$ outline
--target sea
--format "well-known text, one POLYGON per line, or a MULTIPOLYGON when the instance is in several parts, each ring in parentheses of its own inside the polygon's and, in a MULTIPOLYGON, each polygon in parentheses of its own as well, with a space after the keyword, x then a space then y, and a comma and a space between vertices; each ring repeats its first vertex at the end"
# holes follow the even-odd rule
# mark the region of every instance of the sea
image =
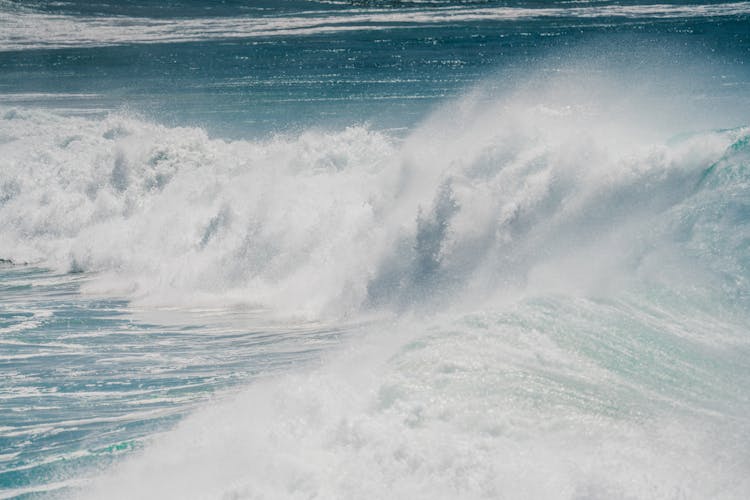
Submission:
POLYGON ((750 499, 750 1, 599 0, 0 0, 0 499, 379 499, 750 499))

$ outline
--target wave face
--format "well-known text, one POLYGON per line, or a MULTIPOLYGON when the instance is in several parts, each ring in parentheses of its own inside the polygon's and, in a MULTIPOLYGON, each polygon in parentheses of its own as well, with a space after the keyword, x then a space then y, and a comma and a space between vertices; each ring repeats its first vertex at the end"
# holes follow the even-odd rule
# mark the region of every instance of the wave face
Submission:
MULTIPOLYGON (((171 268, 149 270, 163 283, 208 291, 217 283, 237 285, 260 302, 278 308, 355 316, 378 309, 399 313, 387 321, 376 321, 319 367, 276 377, 193 414, 172 431, 89 486, 89 498, 384 498, 744 498, 750 491, 747 447, 750 374, 747 307, 750 129, 713 130, 673 136, 658 118, 664 110, 636 102, 613 84, 588 85, 564 78, 499 98, 476 94, 438 113, 402 141, 360 128, 334 133, 310 133, 260 144, 211 142, 199 135, 202 156, 210 143, 213 159, 199 162, 229 177, 223 188, 211 181, 209 193, 223 200, 191 229, 176 232, 190 250, 181 255, 179 281, 171 268), (235 170, 275 156, 272 182, 260 193, 235 170), (223 161, 214 160, 225 149, 234 152, 223 161), (228 190, 240 192, 234 202, 223 195, 228 190), (254 206, 250 219, 240 208, 254 206)), ((149 196, 162 197, 186 175, 178 171, 161 191, 148 188, 149 196)), ((171 248, 169 237, 160 232, 161 248, 171 248)))
POLYGON ((250 387, 239 396, 196 412, 176 429, 93 484, 87 498, 384 498, 602 498, 743 498, 750 490, 746 472, 750 463, 743 436, 747 436, 747 331, 715 317, 664 307, 664 303, 597 303, 588 300, 549 299, 528 301, 499 313, 470 315, 439 325, 402 323, 377 332, 377 339, 346 351, 345 356, 313 372, 286 376, 250 387))
POLYGON ((0 257, 86 275, 83 293, 123 297, 145 310, 158 306, 249 306, 264 311, 264 317, 326 319, 333 324, 354 320, 362 330, 312 368, 293 370, 258 382, 230 397, 220 397, 71 495, 95 498, 744 498, 750 493, 747 437, 750 433, 748 298, 750 227, 750 128, 704 129, 715 117, 694 116, 691 122, 661 94, 645 96, 614 81, 573 71, 499 94, 481 89, 439 111, 403 137, 359 126, 336 131, 317 129, 260 140, 214 140, 199 128, 166 127, 120 112, 97 118, 68 116, 22 107, 1 110, 0 153, 4 163, 0 197, 0 257))

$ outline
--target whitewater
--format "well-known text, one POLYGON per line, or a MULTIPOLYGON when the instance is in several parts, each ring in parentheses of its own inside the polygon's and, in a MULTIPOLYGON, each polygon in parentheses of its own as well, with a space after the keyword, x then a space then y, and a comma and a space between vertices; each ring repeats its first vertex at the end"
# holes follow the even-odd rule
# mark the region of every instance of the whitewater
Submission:
POLYGON ((326 2, 224 7, 211 15, 175 1, 158 10, 146 1, 131 6, 0 2, 0 316, 0 498, 382 499, 387 497, 445 499, 747 498, 750 493, 750 82, 746 68, 748 4, 557 2, 553 6, 423 2, 381 5, 326 2), (248 51, 258 72, 242 76, 214 56, 221 51, 248 51), (490 41, 494 29, 514 50, 487 63, 490 41), (159 63, 127 60, 138 49, 159 55, 159 63), (277 53, 308 56, 287 71, 277 53), (172 59, 182 68, 167 78, 158 67, 172 59), (548 37, 569 41, 574 48, 549 48, 548 37), (237 100, 229 111, 239 87, 259 102, 237 100), (644 50, 640 29, 657 33, 644 50), (60 87, 45 83, 60 65, 60 87), (358 65, 368 49, 379 64, 358 65), (113 67, 121 55, 132 77, 113 67), (338 60, 311 77, 323 60, 338 60))

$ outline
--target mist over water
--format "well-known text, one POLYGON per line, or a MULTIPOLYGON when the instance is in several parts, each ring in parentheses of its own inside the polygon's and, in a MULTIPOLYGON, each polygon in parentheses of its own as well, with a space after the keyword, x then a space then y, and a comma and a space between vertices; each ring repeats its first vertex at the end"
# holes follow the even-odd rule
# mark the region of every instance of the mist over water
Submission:
MULTIPOLYGON (((704 105, 677 107, 656 80, 634 89, 601 71, 571 63, 569 70, 553 75, 538 72, 502 94, 482 87, 445 106, 404 137, 355 125, 339 131, 314 130, 262 140, 223 141, 195 128, 168 128, 117 112, 102 118, 66 117, 39 110, 7 109, 3 115, 4 155, 10 160, 3 186, 5 259, 53 266, 60 271, 98 273, 87 290, 116 293, 143 303, 183 306, 192 302, 232 303, 269 308, 282 314, 345 315, 372 308, 407 308, 436 302, 450 306, 548 288, 587 293, 621 288, 621 281, 650 281, 652 259, 673 259, 695 275, 671 285, 704 286, 701 277, 731 272, 716 268, 719 258, 739 258, 744 238, 744 220, 725 225, 723 211, 740 210, 745 188, 741 180, 748 130, 744 127, 705 129, 725 116, 720 108, 707 113, 704 105), (733 240, 712 241, 725 229, 733 240)), ((670 79, 672 92, 687 94, 677 74, 670 79)))
POLYGON ((0 64, 5 92, 0 111, 0 365, 7 375, 0 384, 0 498, 711 498, 744 499, 750 492, 749 397, 750 98, 747 69, 747 2, 613 5, 607 2, 518 6, 403 2, 391 5, 326 3, 211 7, 175 3, 89 6, 73 2, 27 6, 0 1, 0 64), (153 62, 133 63, 143 81, 101 62, 127 49, 194 65, 195 76, 156 77, 153 62), (66 88, 48 92, 43 73, 58 64, 70 70, 66 88), (246 50, 258 79, 243 80, 226 58, 246 50), (320 53, 318 35, 344 51, 320 53), (312 73, 327 58, 336 76, 312 73), (32 22, 40 19, 48 29, 38 37, 32 22), (241 128, 248 116, 265 129, 241 128))

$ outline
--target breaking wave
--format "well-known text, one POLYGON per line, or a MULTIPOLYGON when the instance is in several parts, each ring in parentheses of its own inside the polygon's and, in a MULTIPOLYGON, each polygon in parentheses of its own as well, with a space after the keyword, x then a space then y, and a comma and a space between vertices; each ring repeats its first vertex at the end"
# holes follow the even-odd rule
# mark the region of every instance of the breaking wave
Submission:
POLYGON ((498 95, 479 90, 437 112, 404 138, 359 125, 337 131, 316 129, 259 140, 223 141, 197 128, 169 128, 117 112, 102 118, 64 116, 39 110, 4 108, 0 122, 0 155, 4 163, 0 192, 0 258, 91 274, 83 292, 121 295, 144 304, 250 304, 284 316, 356 317, 389 311, 321 364, 257 382, 233 397, 214 401, 86 487, 93 498, 742 498, 748 497, 748 367, 747 308, 750 255, 750 128, 704 129, 701 121, 665 120, 670 113, 610 82, 572 75, 498 95))
POLYGON ((0 151, 5 163, 0 193, 0 257, 14 261, 40 263, 62 270, 94 272, 100 276, 89 289, 164 304, 196 300, 251 304, 283 312, 342 315, 383 306, 400 310, 424 303, 446 305, 484 301, 536 290, 573 290, 597 294, 628 281, 677 280, 671 285, 720 289, 744 300, 747 294, 748 194, 747 164, 750 129, 709 130, 677 135, 649 129, 627 117, 609 94, 591 103, 585 89, 561 92, 556 82, 547 89, 492 98, 478 92, 440 111, 404 139, 358 125, 339 131, 313 130, 261 140, 227 141, 212 139, 199 128, 169 128, 117 113, 101 118, 62 116, 39 110, 5 109, 0 120, 0 151))

